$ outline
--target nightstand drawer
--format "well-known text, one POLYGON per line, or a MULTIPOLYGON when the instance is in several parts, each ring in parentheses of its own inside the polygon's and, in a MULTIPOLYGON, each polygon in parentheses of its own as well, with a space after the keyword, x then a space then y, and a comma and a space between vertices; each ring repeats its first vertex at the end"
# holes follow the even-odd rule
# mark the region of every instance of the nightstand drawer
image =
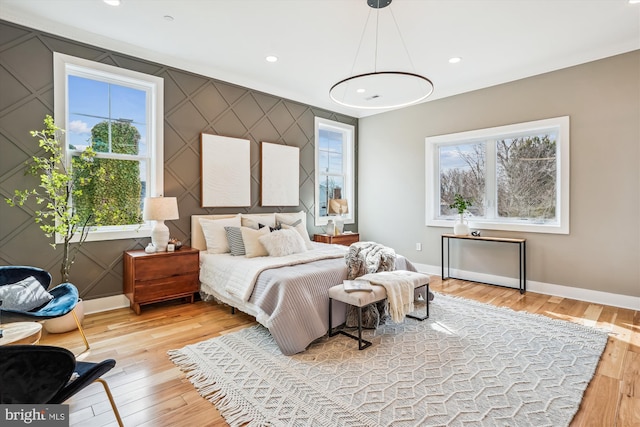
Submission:
POLYGON ((135 282, 135 295, 139 302, 144 302, 163 299, 168 294, 174 295, 188 293, 197 292, 199 288, 199 277, 198 273, 193 273, 178 277, 168 277, 164 279, 159 279, 148 281, 135 282))
POLYGON ((135 280, 143 281, 168 277, 196 272, 199 267, 198 262, 198 254, 186 254, 184 255, 176 255, 170 258, 166 258, 160 262, 156 259, 150 257, 138 259, 135 271, 135 280))
POLYGON ((194 303, 194 295, 199 289, 199 250, 183 246, 179 251, 171 252, 163 252, 148 254, 143 250, 137 250, 125 251, 123 255, 123 287, 124 293, 130 301, 131 308, 139 315, 141 305, 179 298, 187 298, 190 302, 194 303))
POLYGON ((359 242, 359 233, 343 233, 345 234, 335 235, 335 236, 324 234, 314 234, 314 241, 324 243, 334 244, 338 244, 348 246, 354 243, 359 242))

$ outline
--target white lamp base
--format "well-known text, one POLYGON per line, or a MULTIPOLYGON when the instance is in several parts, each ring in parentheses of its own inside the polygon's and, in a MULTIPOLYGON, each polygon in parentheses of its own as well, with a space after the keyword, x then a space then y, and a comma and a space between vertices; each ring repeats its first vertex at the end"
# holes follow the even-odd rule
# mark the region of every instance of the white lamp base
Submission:
POLYGON ((169 229, 164 223, 164 220, 157 220, 153 228, 151 236, 153 245, 156 247, 156 252, 163 252, 167 250, 167 247, 170 236, 169 229))

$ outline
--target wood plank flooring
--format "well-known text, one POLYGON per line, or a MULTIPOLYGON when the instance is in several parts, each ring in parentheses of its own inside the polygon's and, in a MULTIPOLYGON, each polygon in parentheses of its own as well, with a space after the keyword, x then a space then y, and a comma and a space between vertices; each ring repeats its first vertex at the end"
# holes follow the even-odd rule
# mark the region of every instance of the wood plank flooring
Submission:
MULTIPOLYGON (((181 426, 198 427, 227 425, 213 405, 200 396, 184 375, 167 357, 167 351, 240 329, 256 323, 254 319, 242 313, 231 315, 229 307, 200 301, 190 305, 179 300, 143 307, 141 316, 135 315, 131 309, 120 309, 86 316, 84 326, 92 350, 85 360, 92 361, 114 358, 118 364, 106 377, 126 426, 181 426)), ((442 283, 439 277, 432 276, 431 289, 437 292, 459 296, 487 303, 606 329, 611 332, 606 349, 571 426, 625 427, 640 426, 640 312, 527 292, 522 296, 515 290, 451 279, 442 283)), ((69 400, 71 426, 113 426, 117 425, 104 391, 99 384, 93 384, 69 400)), ((48 334, 44 331, 40 344, 65 346, 78 354, 84 348, 80 334, 76 331, 63 334, 48 334)))

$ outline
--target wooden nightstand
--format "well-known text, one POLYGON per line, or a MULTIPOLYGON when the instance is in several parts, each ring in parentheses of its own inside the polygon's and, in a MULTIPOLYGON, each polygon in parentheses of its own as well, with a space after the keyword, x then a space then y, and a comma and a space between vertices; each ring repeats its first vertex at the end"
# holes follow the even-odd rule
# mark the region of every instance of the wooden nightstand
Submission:
POLYGON ((317 242, 333 244, 338 244, 348 246, 354 243, 359 241, 359 233, 347 233, 333 236, 326 234, 315 234, 313 240, 317 242))
POLYGON ((140 314, 140 306, 146 304, 186 297, 193 303, 194 299, 194 293, 199 290, 199 250, 188 247, 183 247, 175 252, 163 252, 148 254, 143 250, 125 251, 123 256, 124 264, 124 292, 130 301, 130 305, 136 314, 140 314))

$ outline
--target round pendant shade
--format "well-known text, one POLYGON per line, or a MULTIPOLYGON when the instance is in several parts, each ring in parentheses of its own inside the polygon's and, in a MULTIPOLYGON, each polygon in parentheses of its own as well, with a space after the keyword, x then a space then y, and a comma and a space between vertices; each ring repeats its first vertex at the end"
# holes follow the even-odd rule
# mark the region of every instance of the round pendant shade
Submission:
POLYGON ((329 93, 332 100, 344 106, 357 108, 368 109, 396 108, 416 103, 426 98, 433 92, 434 86, 430 80, 422 76, 411 73, 391 71, 387 72, 375 72, 354 76, 341 81, 332 86, 329 93))

